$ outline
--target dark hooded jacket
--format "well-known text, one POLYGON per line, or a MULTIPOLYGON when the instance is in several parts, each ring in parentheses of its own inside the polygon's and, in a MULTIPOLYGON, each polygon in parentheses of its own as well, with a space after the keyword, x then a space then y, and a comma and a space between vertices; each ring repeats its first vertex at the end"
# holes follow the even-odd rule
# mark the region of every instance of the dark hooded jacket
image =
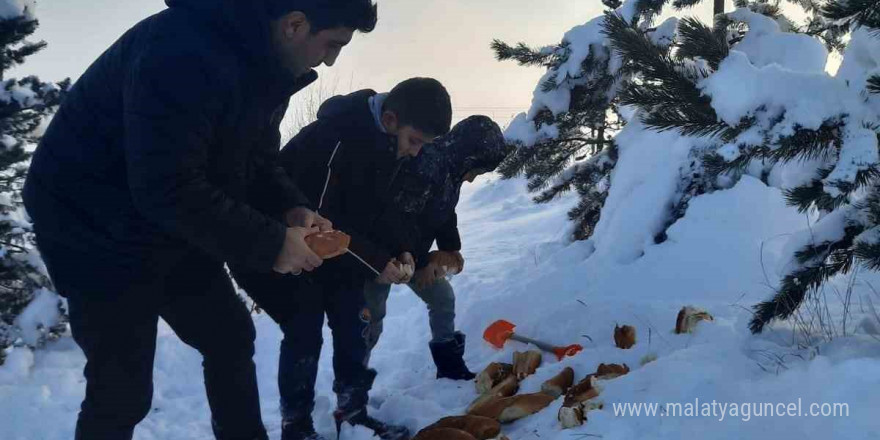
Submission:
POLYGON ((101 55, 74 85, 36 150, 24 192, 25 204, 34 222, 38 242, 59 245, 89 260, 56 268, 68 282, 94 288, 94 283, 77 277, 78 269, 97 266, 107 271, 106 281, 132 280, 132 276, 151 276, 183 255, 200 255, 260 270, 270 270, 282 246, 287 228, 280 222, 259 212, 277 212, 309 203, 276 162, 280 142, 278 128, 291 95, 316 79, 314 71, 298 80, 282 69, 273 54, 270 37, 270 20, 263 1, 217 0, 166 0, 169 8, 137 24, 101 55))
POLYGON ((377 277, 376 271, 381 272, 390 260, 412 247, 414 240, 411 232, 396 209, 391 206, 393 196, 400 184, 398 177, 400 169, 409 159, 397 159, 397 142, 395 137, 383 132, 378 126, 369 103, 370 98, 377 94, 371 90, 363 90, 344 96, 336 96, 325 102, 318 111, 317 121, 306 127, 282 149, 281 163, 312 203, 312 208, 333 222, 335 228, 352 236, 350 250, 365 262, 358 261, 352 254, 325 262, 316 275, 344 276, 357 282, 377 277))
POLYGON ((461 240, 458 229, 456 210, 464 177, 469 171, 480 169, 489 172, 494 170, 506 156, 509 151, 499 126, 486 116, 472 116, 456 124, 449 133, 423 149, 421 154, 403 167, 393 205, 402 211, 403 218, 402 223, 416 229, 408 234, 415 243, 411 249, 417 261, 417 267, 424 267, 427 263, 427 255, 436 239, 438 249, 446 251, 461 251, 461 240))

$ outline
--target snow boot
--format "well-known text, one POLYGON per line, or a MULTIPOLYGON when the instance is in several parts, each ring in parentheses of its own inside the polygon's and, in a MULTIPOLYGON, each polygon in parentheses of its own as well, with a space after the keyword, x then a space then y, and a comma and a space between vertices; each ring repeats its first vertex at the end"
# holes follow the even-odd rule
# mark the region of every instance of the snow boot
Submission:
POLYGON ((282 424, 282 435, 281 440, 329 440, 324 437, 317 434, 314 428, 312 419, 310 417, 306 419, 283 421, 282 424))
POLYGON ((435 364, 437 368, 437 379, 446 378, 454 380, 472 380, 477 376, 469 370, 463 359, 466 336, 462 333, 456 332, 453 339, 447 341, 430 343, 430 347, 435 364))
POLYGON ((334 414, 337 426, 337 433, 341 433, 342 423, 348 423, 354 426, 362 426, 374 432, 376 436, 383 440, 410 440, 411 436, 409 431, 406 427, 388 424, 380 421, 368 415, 365 408, 353 414, 348 414, 338 409, 334 414))

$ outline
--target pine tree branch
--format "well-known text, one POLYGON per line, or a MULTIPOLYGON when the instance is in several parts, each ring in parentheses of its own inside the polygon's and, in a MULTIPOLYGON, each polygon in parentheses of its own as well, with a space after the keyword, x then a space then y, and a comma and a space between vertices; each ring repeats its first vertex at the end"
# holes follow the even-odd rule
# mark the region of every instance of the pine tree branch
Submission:
POLYGON ((854 265, 855 255, 852 248, 855 237, 864 230, 859 227, 848 227, 842 240, 835 242, 826 242, 819 245, 808 245, 798 253, 798 259, 816 261, 817 263, 803 267, 794 271, 785 277, 777 294, 771 299, 754 306, 754 314, 750 324, 750 329, 754 334, 761 333, 766 325, 777 319, 786 319, 795 313, 809 293, 816 290, 831 277, 841 273, 848 273, 854 265))
POLYGON ((876 94, 880 94, 880 75, 874 75, 869 77, 867 81, 867 89, 869 93, 876 94))
POLYGON ((700 21, 694 18, 684 18, 679 23, 678 31, 680 40, 676 56, 680 59, 691 59, 702 58, 710 65, 713 70, 717 70, 720 64, 729 54, 730 48, 726 39, 726 29, 721 29, 717 32, 700 21))
POLYGON ((642 81, 634 81, 627 85, 620 93, 621 104, 637 106, 643 110, 642 122, 652 128, 662 131, 675 129, 685 135, 702 136, 714 136, 723 134, 729 130, 728 126, 720 121, 711 105, 711 100, 696 86, 696 81, 708 76, 708 72, 676 59, 671 56, 669 49, 655 45, 641 29, 628 23, 618 14, 606 14, 605 28, 603 32, 607 35, 612 46, 621 56, 628 65, 642 77, 642 81))
POLYGON ((821 14, 830 20, 834 20, 843 25, 847 26, 866 27, 871 28, 875 34, 880 26, 880 1, 876 0, 832 0, 821 7, 821 14))
POLYGON ((500 40, 496 39, 491 43, 491 47, 495 54, 498 61, 516 60, 520 66, 538 66, 551 67, 558 60, 555 51, 545 51, 531 48, 524 43, 520 42, 514 47, 500 40))

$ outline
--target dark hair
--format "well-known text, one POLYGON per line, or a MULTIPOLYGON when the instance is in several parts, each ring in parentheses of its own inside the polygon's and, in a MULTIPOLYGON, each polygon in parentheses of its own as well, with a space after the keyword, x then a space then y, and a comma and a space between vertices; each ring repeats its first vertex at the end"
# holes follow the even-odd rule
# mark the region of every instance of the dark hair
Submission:
POLYGON ((430 78, 411 78, 395 86, 388 95, 383 105, 383 111, 389 111, 395 113, 401 126, 410 126, 432 136, 440 136, 449 132, 452 120, 452 111, 450 97, 445 87, 437 80, 430 78))
POLYGON ((365 33, 372 32, 375 28, 378 20, 377 9, 377 4, 370 0, 268 0, 268 8, 270 14, 274 19, 292 11, 299 11, 306 15, 311 26, 312 33, 317 33, 324 30, 342 27, 353 29, 365 33))

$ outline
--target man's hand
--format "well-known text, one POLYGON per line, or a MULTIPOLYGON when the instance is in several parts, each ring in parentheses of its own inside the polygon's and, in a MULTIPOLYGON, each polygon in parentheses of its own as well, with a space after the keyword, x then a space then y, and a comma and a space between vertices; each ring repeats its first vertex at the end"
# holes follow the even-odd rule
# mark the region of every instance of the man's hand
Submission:
POLYGON ((306 236, 318 232, 318 228, 291 227, 287 229, 285 240, 281 251, 276 259, 273 269, 277 272, 283 274, 300 274, 303 270, 311 272, 322 264, 323 260, 310 249, 304 240, 306 236))
POLYGON ((309 209, 304 207, 298 207, 290 210, 285 214, 285 220, 288 226, 292 228, 296 227, 307 228, 318 228, 322 232, 326 232, 334 230, 332 222, 309 209))
POLYGON ((433 263, 430 263, 423 268, 416 271, 414 278, 416 285, 419 289, 424 289, 433 285, 438 279, 443 277, 446 275, 446 271, 441 267, 433 263))
POLYGON ((414 274, 415 268, 415 262, 412 254, 408 252, 404 252, 399 256, 397 260, 401 263, 401 270, 404 276, 399 282, 399 284, 404 284, 409 283, 412 278, 414 274))
POLYGON ((378 283, 387 285, 399 283, 401 279, 405 276, 399 265, 400 263, 395 259, 391 259, 386 265, 382 273, 374 280, 378 283))

